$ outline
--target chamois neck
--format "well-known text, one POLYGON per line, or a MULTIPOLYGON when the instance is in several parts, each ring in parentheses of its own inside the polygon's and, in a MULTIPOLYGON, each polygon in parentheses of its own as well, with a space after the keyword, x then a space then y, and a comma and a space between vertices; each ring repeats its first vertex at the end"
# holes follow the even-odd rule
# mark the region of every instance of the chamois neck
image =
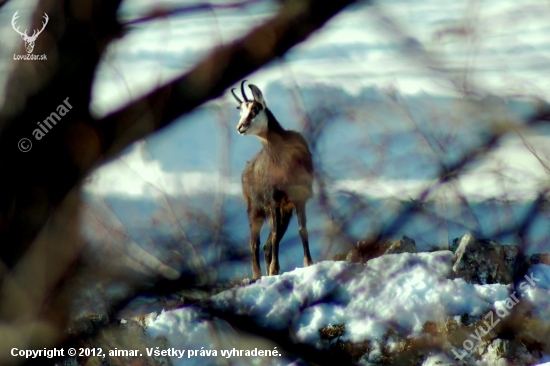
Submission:
POLYGON ((267 116, 267 129, 264 136, 259 136, 264 146, 268 147, 272 147, 274 145, 278 145, 284 138, 287 132, 280 124, 269 109, 265 108, 265 112, 267 116))
POLYGON ((268 133, 283 134, 287 131, 282 127, 273 114, 267 107, 265 110, 268 118, 268 133))

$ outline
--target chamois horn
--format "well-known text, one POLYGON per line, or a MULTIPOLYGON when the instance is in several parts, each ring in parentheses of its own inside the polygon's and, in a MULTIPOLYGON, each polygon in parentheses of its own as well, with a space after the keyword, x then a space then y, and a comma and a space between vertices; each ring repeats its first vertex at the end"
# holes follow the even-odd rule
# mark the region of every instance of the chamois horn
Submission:
POLYGON ((249 101, 245 92, 244 85, 247 80, 243 80, 241 84, 241 92, 243 97, 246 102, 248 102, 249 101))
POLYGON ((239 104, 240 106, 243 103, 240 98, 236 95, 234 91, 237 88, 232 88, 231 91, 232 94, 239 104))

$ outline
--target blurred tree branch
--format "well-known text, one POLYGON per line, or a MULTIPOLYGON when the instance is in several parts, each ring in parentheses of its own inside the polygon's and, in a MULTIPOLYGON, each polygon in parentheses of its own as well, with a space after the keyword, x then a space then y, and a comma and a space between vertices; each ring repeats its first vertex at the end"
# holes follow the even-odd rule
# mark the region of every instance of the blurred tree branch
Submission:
POLYGON ((164 18, 177 15, 186 14, 208 10, 217 10, 241 8, 264 1, 265 0, 246 0, 244 1, 239 1, 232 3, 202 3, 170 9, 164 8, 155 8, 146 16, 139 18, 128 20, 121 23, 125 26, 129 26, 142 23, 147 22, 161 18, 164 18))

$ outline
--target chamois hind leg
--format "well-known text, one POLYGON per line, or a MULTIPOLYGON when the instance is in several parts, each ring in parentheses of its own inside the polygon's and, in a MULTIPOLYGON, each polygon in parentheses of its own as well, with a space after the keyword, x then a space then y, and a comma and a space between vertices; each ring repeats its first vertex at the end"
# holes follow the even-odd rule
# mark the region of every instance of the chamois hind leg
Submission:
POLYGON ((268 275, 269 275, 269 271, 272 258, 272 236, 271 231, 263 247, 264 255, 265 267, 268 275))
MULTIPOLYGON (((264 245, 264 253, 265 267, 269 275, 270 273, 271 262, 273 258, 273 240, 274 236, 270 232, 264 245)), ((288 223, 289 223, 292 216, 292 211, 281 212, 281 219, 279 225, 276 224, 277 228, 278 228, 276 237, 277 237, 279 242, 280 242, 288 227, 288 223)), ((277 252, 277 263, 279 263, 279 253, 277 252)), ((280 268, 277 265, 277 274, 280 268)), ((273 226, 271 226, 271 230, 273 231, 273 226)), ((279 247, 277 242, 277 251, 279 247)), ((276 210, 280 210, 278 207, 276 210)), ((272 223, 270 220, 270 226, 272 223)))
POLYGON ((312 260, 309 248, 308 233, 306 225, 307 219, 306 221, 306 217, 305 202, 300 204, 296 205, 296 209, 298 221, 299 229, 299 234, 301 238, 303 246, 304 254, 304 258, 303 262, 304 266, 309 266, 313 264, 313 260, 312 260))
POLYGON ((250 241, 251 251, 252 257, 252 261, 253 279, 259 279, 262 275, 259 258, 260 234, 261 229, 265 220, 265 216, 258 213, 249 215, 250 227, 251 232, 250 241))

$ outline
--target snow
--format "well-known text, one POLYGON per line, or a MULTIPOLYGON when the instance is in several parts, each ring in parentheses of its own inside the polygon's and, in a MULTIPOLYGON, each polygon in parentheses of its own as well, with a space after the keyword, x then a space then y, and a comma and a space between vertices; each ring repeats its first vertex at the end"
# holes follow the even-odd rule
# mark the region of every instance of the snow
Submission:
MULTIPOLYGON (((258 85, 265 85, 276 80, 287 80, 289 71, 300 85, 319 84, 340 86, 352 94, 368 86, 386 87, 392 86, 407 94, 428 93, 432 95, 460 95, 454 82, 461 78, 460 70, 473 69, 474 82, 490 93, 500 95, 527 94, 545 98, 550 94, 550 86, 545 77, 548 61, 548 26, 545 20, 550 8, 532 0, 519 3, 511 0, 484 3, 478 8, 465 0, 442 6, 440 1, 429 0, 421 5, 412 1, 383 2, 374 7, 364 6, 350 7, 330 21, 304 43, 294 47, 284 60, 263 68, 250 77, 258 85), (414 61, 427 58, 437 54, 438 62, 428 67, 414 61), (404 31, 407 36, 399 35, 398 31, 404 31), (388 24, 388 19, 393 20, 394 24, 388 24)), ((213 47, 230 42, 244 35, 252 24, 257 24, 274 14, 277 9, 276 2, 262 1, 255 5, 240 9, 195 13, 134 25, 131 33, 111 44, 99 68, 93 91, 92 111, 99 116, 116 109, 155 86, 169 81, 189 69, 213 47)), ((133 0, 124 1, 120 14, 123 19, 143 16, 154 8, 170 7, 171 0, 162 5, 133 0)), ((12 43, 15 38, 7 21, 5 33, 12 43)))
MULTIPOLYGON (((339 340, 355 342, 370 341, 374 348, 381 347, 380 341, 392 330, 405 337, 416 337, 421 336, 425 322, 445 323, 449 319, 459 320, 463 314, 468 314, 470 322, 481 318, 493 309, 502 307, 512 291, 512 285, 495 284, 487 285, 472 285, 459 278, 451 279, 453 253, 448 250, 429 253, 383 255, 364 264, 353 264, 346 262, 325 261, 276 276, 265 276, 253 284, 223 292, 211 298, 213 307, 220 310, 251 316, 259 325, 277 330, 289 328, 295 332, 298 341, 321 347, 328 347, 328 341, 320 339, 319 329, 328 325, 345 324, 345 333, 339 340)), ((226 333, 212 332, 224 328, 222 321, 210 321, 201 316, 198 308, 188 307, 163 312, 148 324, 147 334, 152 337, 166 337, 168 347, 179 349, 220 349, 219 338, 229 339, 226 333)), ((548 319, 549 300, 547 294, 550 287, 550 267, 543 264, 532 266, 532 275, 535 279, 536 286, 527 289, 519 302, 529 301, 548 319)), ((174 365, 203 363, 201 358, 173 359, 174 365)), ((444 355, 433 355, 425 360, 425 365, 432 365, 444 359, 444 355)), ((374 357, 377 352, 371 352, 370 357, 374 357)))
MULTIPOLYGON (((536 305, 533 312, 533 316, 548 320, 550 317, 550 295, 550 266, 539 264, 532 267, 532 277, 539 280, 538 283, 535 279, 536 286, 531 286, 521 294, 522 301, 526 300, 536 305)), ((528 283, 527 280, 522 282, 528 283)))

